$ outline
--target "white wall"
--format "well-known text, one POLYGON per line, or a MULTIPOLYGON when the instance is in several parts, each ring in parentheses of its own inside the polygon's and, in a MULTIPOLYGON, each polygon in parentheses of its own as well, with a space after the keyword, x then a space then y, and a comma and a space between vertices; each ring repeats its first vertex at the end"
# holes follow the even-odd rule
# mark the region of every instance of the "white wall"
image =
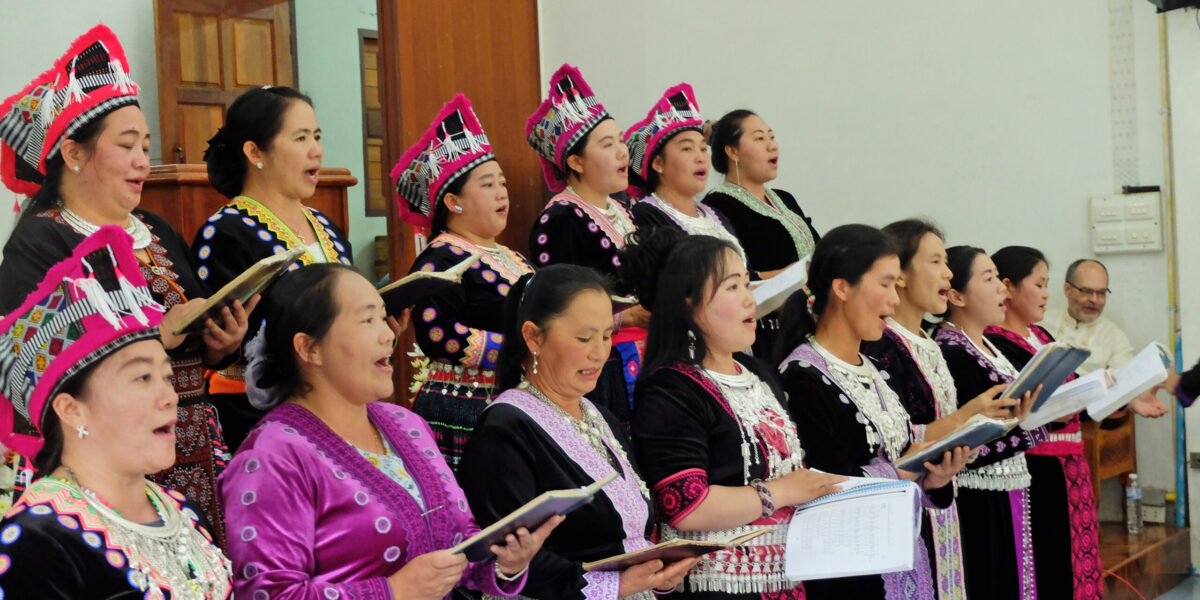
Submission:
MULTIPOLYGON (((347 167, 360 181, 348 190, 350 239, 354 250, 354 263, 360 271, 371 276, 374 258, 374 237, 387 234, 386 217, 366 217, 364 212, 365 186, 361 76, 358 29, 377 29, 376 2, 372 0, 345 0, 336 4, 321 0, 295 0, 295 15, 299 88, 313 99, 319 123, 323 130, 324 162, 326 166, 347 167)), ((385 171, 390 171, 391 165, 385 165, 385 171)), ((395 195, 388 191, 389 198, 395 195)))
MULTIPOLYGON (((325 166, 348 167, 361 183, 349 189, 350 236, 355 252, 355 265, 366 274, 371 272, 374 257, 373 238, 386 233, 386 219, 364 217, 361 94, 357 29, 377 29, 374 0, 349 0, 335 4, 316 0, 295 0, 299 87, 313 97, 325 136, 325 166)), ((0 36, 6 51, 0 53, 0 98, 17 92, 34 77, 49 68, 75 38, 98 22, 104 22, 116 33, 125 47, 134 80, 140 84, 140 101, 152 134, 151 156, 153 165, 163 162, 157 140, 159 126, 153 0, 60 0, 54 3, 55 16, 51 27, 43 17, 30 12, 8 14, 0 23, 0 36)), ((0 245, 7 239, 15 217, 11 207, 17 196, 0 187, 0 245)), ((189 239, 193 232, 180 232, 189 239)))
MULTIPOLYGON (((929 215, 944 227, 950 244, 970 243, 992 251, 1010 243, 1037 246, 1048 254, 1056 282, 1072 259, 1091 255, 1086 205, 1089 195, 1115 193, 1109 57, 1109 3, 1092 0, 1020 0, 986 3, 934 0, 922 3, 757 1, 734 13, 722 0, 694 0, 686 4, 632 0, 551 0, 540 2, 543 72, 546 78, 564 61, 577 65, 622 127, 642 117, 666 87, 685 80, 695 87, 700 109, 710 119, 738 106, 754 109, 773 127, 783 148, 778 186, 795 194, 821 231, 852 221, 881 225, 910 215, 929 215)), ((1108 315, 1126 328, 1135 344, 1167 338, 1165 253, 1103 256, 1113 275, 1108 315)), ((1115 5, 1132 2, 1135 47, 1139 182, 1144 185, 1159 185, 1163 179, 1157 23, 1151 4, 1138 0, 1112 0, 1115 5)), ((1138 420, 1139 470, 1146 484, 1173 490, 1173 427, 1170 420, 1138 420)), ((1052 286, 1052 306, 1065 304, 1057 283, 1052 286)))
MULTIPOLYGON (((1184 368, 1193 366, 1200 355, 1200 274, 1200 241, 1194 233, 1200 228, 1200 150, 1200 108, 1195 101, 1200 92, 1200 74, 1194 66, 1200 54, 1200 31, 1196 23, 1197 13, 1193 10, 1168 12, 1168 30, 1173 128, 1172 132, 1175 170, 1177 231, 1179 240, 1177 270, 1181 274, 1179 303, 1182 326, 1184 368)), ((1200 413, 1194 408, 1187 412, 1186 422, 1189 452, 1200 451, 1200 413)), ((1200 480, 1194 470, 1189 470, 1188 496, 1191 516, 1200 514, 1200 480)), ((1194 563, 1200 555, 1200 531, 1192 527, 1192 554, 1194 563)))
MULTIPOLYGON (((158 142, 157 69, 155 50, 153 0, 105 0, 101 2, 82 0, 61 0, 53 4, 53 16, 49 17, 37 11, 10 11, 0 22, 0 37, 5 49, 0 54, 0 96, 5 98, 18 92, 35 77, 50 68, 76 37, 101 21, 114 31, 124 46, 132 77, 140 86, 139 99, 152 135, 151 158, 156 165, 162 161, 158 142)), ((11 211, 17 196, 0 185, 0 245, 6 240, 16 215, 11 211)))

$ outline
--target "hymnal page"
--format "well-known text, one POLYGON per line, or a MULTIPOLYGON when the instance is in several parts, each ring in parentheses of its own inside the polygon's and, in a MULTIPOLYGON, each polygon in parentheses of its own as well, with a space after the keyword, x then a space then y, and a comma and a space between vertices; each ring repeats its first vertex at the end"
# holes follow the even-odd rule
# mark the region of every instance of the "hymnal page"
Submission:
POLYGON ((868 496, 849 497, 842 501, 823 504, 797 511, 789 526, 785 556, 785 572, 790 579, 800 581, 904 571, 913 569, 919 526, 918 488, 913 482, 906 485, 868 496))
POLYGON ((173 335, 198 332, 202 329, 206 318, 218 319, 223 308, 232 304, 236 300, 244 304, 254 295, 266 289, 275 277, 292 265, 307 250, 301 247, 268 256, 255 263, 212 295, 199 307, 191 312, 171 331, 173 335))
POLYGON ((1112 380, 1106 371, 1101 369, 1066 383, 1059 387, 1040 408, 1030 413, 1021 423, 1021 427, 1026 430, 1032 430, 1058 419, 1078 412, 1092 403, 1105 398, 1112 380))
POLYGON ((1155 341, 1138 352, 1129 362, 1112 372, 1115 382, 1102 400, 1089 404, 1087 408, 1089 416, 1095 420, 1104 419, 1139 396, 1167 379, 1171 363, 1170 353, 1155 341))
POLYGON ((781 272, 770 278, 757 283, 752 289, 757 305, 757 318, 762 318, 780 308, 793 293, 799 290, 806 284, 809 265, 811 261, 811 254, 803 258, 781 272))

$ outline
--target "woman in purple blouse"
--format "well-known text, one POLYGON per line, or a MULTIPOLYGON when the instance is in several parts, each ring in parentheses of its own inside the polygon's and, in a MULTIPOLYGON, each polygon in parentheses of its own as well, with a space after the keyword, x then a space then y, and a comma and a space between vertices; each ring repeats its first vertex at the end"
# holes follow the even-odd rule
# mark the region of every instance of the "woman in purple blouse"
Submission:
POLYGON ((349 267, 322 263, 285 274, 273 287, 264 300, 262 329, 248 345, 247 392, 253 405, 271 411, 248 436, 221 479, 221 491, 226 504, 230 555, 234 563, 236 596, 253 599, 336 599, 443 598, 458 584, 493 595, 513 596, 523 588, 527 566, 559 519, 552 520, 533 533, 521 529, 501 546, 491 547, 497 558, 476 564, 446 550, 479 531, 462 492, 436 446, 428 425, 411 411, 378 400, 392 395, 393 332, 385 321, 384 304, 369 282, 349 267))

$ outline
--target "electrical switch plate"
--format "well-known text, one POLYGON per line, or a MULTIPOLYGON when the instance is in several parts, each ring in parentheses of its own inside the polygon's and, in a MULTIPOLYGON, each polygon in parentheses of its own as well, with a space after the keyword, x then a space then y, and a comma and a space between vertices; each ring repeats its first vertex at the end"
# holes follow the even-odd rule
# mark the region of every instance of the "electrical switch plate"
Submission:
POLYGON ((1090 202, 1090 213, 1093 251, 1097 254, 1162 251, 1162 224, 1159 192, 1142 193, 1091 197, 1090 202))

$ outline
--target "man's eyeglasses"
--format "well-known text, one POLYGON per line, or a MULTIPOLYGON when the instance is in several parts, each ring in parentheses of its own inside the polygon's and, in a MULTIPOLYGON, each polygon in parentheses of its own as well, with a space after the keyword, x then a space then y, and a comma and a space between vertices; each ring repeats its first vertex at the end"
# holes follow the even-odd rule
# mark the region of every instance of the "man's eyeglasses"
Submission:
POLYGON ((1094 296, 1098 298, 1105 298, 1113 292, 1108 288, 1100 289, 1094 289, 1081 287, 1069 281, 1065 282, 1071 287, 1084 296, 1094 296))

